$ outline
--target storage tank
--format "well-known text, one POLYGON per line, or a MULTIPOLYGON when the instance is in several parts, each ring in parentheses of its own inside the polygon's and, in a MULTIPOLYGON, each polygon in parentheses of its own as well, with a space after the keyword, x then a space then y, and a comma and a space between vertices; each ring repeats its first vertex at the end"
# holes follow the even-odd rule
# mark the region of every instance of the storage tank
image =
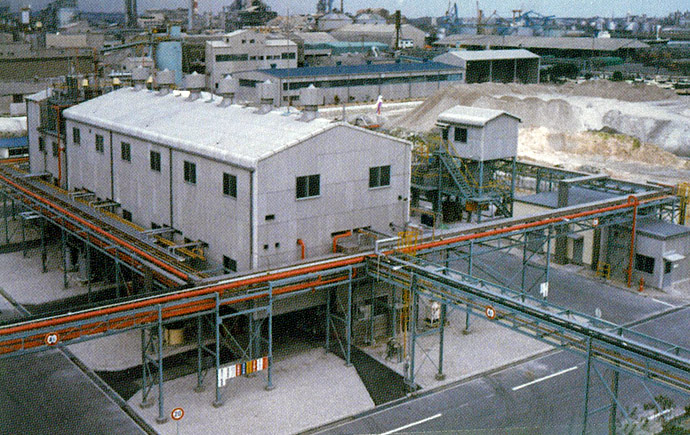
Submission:
POLYGON ((164 41, 157 45, 155 57, 156 67, 159 70, 163 70, 167 69, 175 73, 175 81, 176 85, 181 86, 183 77, 182 70, 182 46, 180 41, 164 41))

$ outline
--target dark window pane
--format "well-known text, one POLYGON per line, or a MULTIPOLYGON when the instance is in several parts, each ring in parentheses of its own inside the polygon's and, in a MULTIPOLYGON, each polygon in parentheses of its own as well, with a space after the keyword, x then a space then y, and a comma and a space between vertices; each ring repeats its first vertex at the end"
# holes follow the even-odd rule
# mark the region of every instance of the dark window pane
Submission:
POLYGON ((318 196, 320 193, 320 175, 313 175, 309 176, 309 196, 318 196))
POLYGON ((369 187, 372 188, 377 186, 378 184, 379 172, 379 168, 377 167, 373 167, 369 169, 369 187))
POLYGON ((467 129, 464 128, 460 128, 456 127, 455 130, 455 141, 457 142, 466 143, 467 141, 467 129))
POLYGON ((299 198, 303 198, 308 196, 307 183, 308 185, 308 177, 297 177, 296 184, 296 197, 299 198))
POLYGON ((382 166, 380 172, 380 186, 386 186, 390 185, 390 166, 382 166))

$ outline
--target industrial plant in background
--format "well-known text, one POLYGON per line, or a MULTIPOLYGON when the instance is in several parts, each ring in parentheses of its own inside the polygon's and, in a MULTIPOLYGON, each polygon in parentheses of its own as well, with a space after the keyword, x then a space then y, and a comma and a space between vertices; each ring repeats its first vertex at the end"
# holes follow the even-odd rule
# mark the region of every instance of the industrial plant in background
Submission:
POLYGON ((277 12, 272 11, 270 7, 260 0, 235 0, 230 6, 223 7, 223 12, 225 16, 225 31, 229 32, 246 27, 262 26, 278 16, 277 12))

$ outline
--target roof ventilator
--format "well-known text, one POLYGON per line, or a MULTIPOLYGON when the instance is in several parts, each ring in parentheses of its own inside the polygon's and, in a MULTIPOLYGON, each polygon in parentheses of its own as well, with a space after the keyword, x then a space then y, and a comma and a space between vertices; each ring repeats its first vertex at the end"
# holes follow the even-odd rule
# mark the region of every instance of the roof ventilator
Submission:
POLYGON ((139 66, 132 71, 132 79, 134 86, 134 91, 139 91, 145 88, 146 81, 149 77, 149 71, 141 66, 139 66))
POLYGON ((265 114, 270 112, 273 110, 273 106, 277 92, 277 85, 273 83, 269 80, 265 82, 257 84, 257 89, 260 100, 260 105, 259 109, 256 113, 261 114, 265 114))
POLYGON ((159 89, 158 95, 162 96, 166 95, 170 93, 172 88, 175 83, 175 72, 167 69, 156 71, 156 79, 155 81, 157 89, 159 89))
POLYGON ((205 76, 194 72, 193 73, 185 76, 185 87, 190 93, 189 98, 188 96, 187 101, 194 101, 200 98, 201 94, 201 90, 205 87, 205 76))
POLYGON ((305 122, 309 122, 319 117, 318 106, 321 100, 320 91, 312 84, 300 90, 300 101, 303 106, 303 112, 299 120, 305 122))
POLYGON ((235 96, 239 88, 239 80, 228 75, 222 80, 221 80, 218 86, 218 90, 219 94, 224 98, 219 105, 219 107, 228 107, 234 103, 235 96))

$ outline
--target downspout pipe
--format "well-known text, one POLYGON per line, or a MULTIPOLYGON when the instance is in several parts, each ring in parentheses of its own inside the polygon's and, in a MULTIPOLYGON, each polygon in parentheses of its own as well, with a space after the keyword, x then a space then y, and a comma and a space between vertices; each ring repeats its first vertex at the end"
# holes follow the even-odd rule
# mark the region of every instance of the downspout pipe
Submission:
POLYGON ((350 230, 345 233, 337 235, 333 237, 333 244, 332 249, 333 247, 333 253, 337 253, 337 243, 340 239, 351 236, 353 234, 351 230, 350 230))
POLYGON ((632 276, 633 264, 635 249, 636 228, 638 209, 640 202, 638 198, 631 194, 628 198, 628 202, 633 204, 633 215, 631 237, 630 249, 629 256, 629 261, 627 273, 627 287, 631 289, 632 281, 632 276))
POLYGON ((297 246, 298 244, 301 248, 301 259, 305 259, 305 255, 306 247, 302 239, 300 238, 301 239, 297 239, 297 246))

